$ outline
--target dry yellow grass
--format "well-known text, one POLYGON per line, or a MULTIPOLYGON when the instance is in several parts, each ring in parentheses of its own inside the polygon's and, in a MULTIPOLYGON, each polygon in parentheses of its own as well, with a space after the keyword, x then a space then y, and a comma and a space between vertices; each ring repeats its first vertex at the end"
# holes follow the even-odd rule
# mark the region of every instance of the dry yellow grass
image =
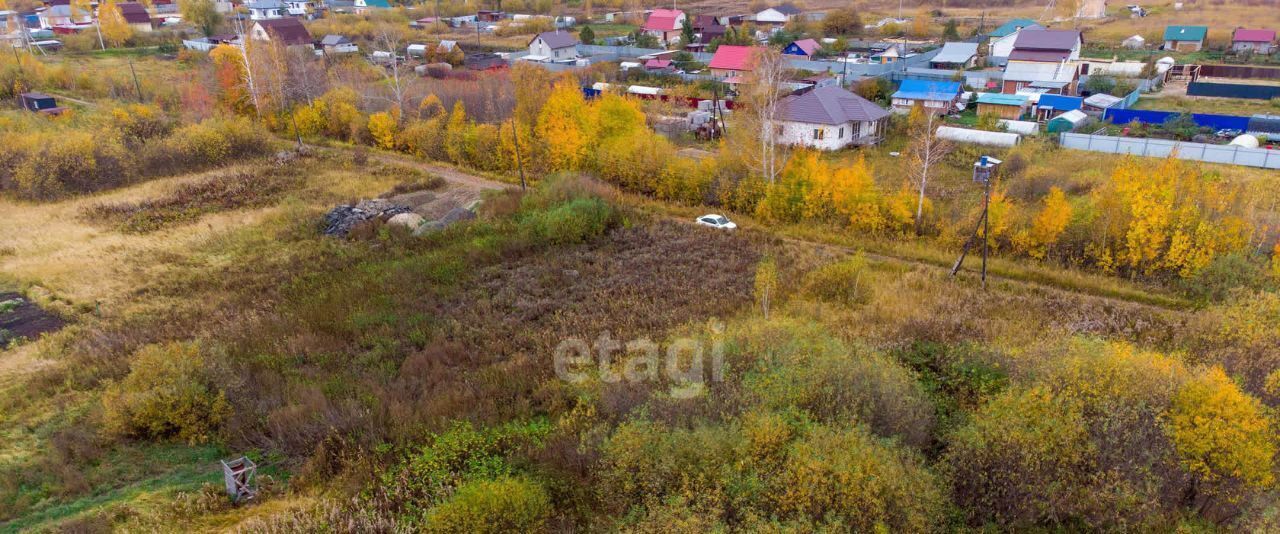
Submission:
MULTIPOLYGON (((136 201, 158 196, 179 185, 226 171, 232 168, 151 181, 114 191, 52 203, 27 203, 0 198, 0 211, 7 215, 0 219, 0 249, 7 252, 0 256, 0 269, 14 284, 24 287, 38 286, 61 300, 69 301, 82 310, 90 310, 98 302, 106 310, 126 302, 129 292, 141 286, 141 282, 171 267, 174 260, 200 244, 230 231, 257 223, 279 209, 274 207, 230 211, 208 215, 191 224, 183 225, 148 234, 126 234, 93 225, 78 219, 83 207, 98 203, 136 201)), ((307 178, 307 197, 314 199, 353 198, 376 195, 390 188, 397 180, 391 176, 374 177, 353 169, 329 168, 317 170, 307 178)))

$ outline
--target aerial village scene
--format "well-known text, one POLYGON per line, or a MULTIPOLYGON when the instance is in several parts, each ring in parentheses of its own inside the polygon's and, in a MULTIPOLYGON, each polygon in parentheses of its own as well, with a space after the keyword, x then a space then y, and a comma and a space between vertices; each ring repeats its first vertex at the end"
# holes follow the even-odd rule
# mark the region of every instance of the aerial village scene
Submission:
POLYGON ((1280 533, 1280 3, 1276 0, 795 0, 0 0, 0 532, 901 533, 1093 532, 1280 533))

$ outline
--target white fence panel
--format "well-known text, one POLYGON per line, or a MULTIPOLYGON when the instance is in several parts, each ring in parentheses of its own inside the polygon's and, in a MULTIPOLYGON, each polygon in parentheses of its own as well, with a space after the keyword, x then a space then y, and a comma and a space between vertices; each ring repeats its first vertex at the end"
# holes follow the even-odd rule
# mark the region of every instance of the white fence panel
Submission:
POLYGON ((1271 150, 1259 148, 1249 148, 1231 145, 1217 145, 1156 139, 1145 139, 1083 134, 1065 132, 1060 135, 1060 144, 1065 148, 1109 153, 1161 158, 1176 154, 1178 158, 1182 159, 1274 169, 1280 169, 1280 150, 1271 150))

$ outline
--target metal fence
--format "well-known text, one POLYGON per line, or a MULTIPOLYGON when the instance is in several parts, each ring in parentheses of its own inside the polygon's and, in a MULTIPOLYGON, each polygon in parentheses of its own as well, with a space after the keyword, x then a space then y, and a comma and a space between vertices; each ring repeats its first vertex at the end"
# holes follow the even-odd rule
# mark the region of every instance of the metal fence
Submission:
POLYGON ((1249 148, 1232 145, 1218 145, 1143 138, 1131 138, 1063 132, 1059 138, 1061 145, 1065 148, 1117 154, 1128 154, 1149 157, 1166 157, 1173 155, 1181 159, 1275 169, 1280 169, 1280 150, 1271 150, 1259 148, 1249 148))
POLYGON ((200 41, 192 40, 182 40, 183 44, 185 48, 204 52, 208 52, 217 46, 216 44, 201 40, 200 41))
POLYGON ((1275 98, 1280 98, 1280 87, 1264 85, 1197 82, 1191 82, 1187 88, 1187 96, 1202 96, 1236 98, 1268 100, 1275 98))

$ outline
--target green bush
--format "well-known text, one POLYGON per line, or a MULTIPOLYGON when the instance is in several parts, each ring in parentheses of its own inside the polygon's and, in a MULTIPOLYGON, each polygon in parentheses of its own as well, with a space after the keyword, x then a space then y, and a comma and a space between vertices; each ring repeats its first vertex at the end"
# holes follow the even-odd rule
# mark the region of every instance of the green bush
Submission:
POLYGON ((427 516, 425 527, 426 532, 445 533, 477 533, 537 532, 544 531, 552 510, 550 498, 545 489, 537 483, 523 478, 504 477, 493 480, 478 480, 461 485, 452 498, 431 510, 427 516))
POLYGON ((577 198, 543 211, 536 211, 527 215, 521 223, 526 235, 534 241, 560 245, 580 243, 601 235, 614 226, 618 219, 617 213, 611 205, 599 198, 577 198))
POLYGON ((835 304, 852 305, 865 303, 870 296, 871 285, 865 257, 859 254, 841 261, 825 265, 805 275, 802 283, 805 294, 823 301, 835 304))
POLYGON ((131 371, 121 382, 109 384, 102 398, 105 415, 105 426, 108 432, 119 436, 145 438, 172 438, 191 443, 205 442, 211 439, 220 426, 230 416, 230 409, 216 371, 206 360, 199 343, 175 343, 149 345, 137 351, 131 362, 131 371))

